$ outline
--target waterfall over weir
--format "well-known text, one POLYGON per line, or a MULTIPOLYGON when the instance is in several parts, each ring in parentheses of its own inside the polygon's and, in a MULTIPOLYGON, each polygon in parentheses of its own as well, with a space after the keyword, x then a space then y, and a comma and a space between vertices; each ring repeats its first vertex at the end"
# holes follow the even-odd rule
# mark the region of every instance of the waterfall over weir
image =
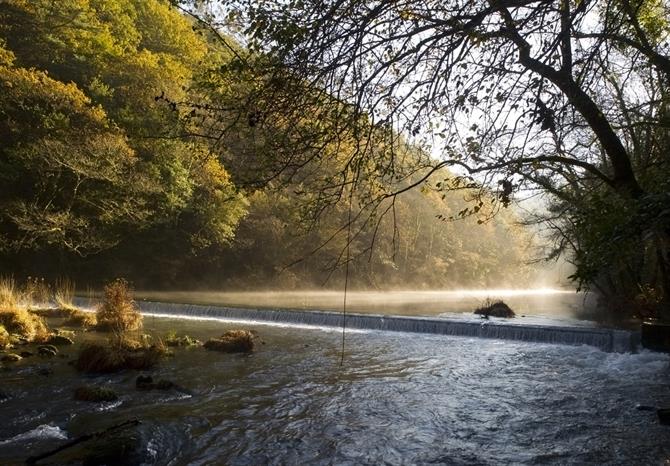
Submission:
MULTIPOLYGON (((622 330, 593 328, 506 324, 489 321, 474 322, 424 317, 410 317, 390 315, 355 314, 347 313, 346 328, 389 331, 486 338, 569 345, 589 345, 608 352, 634 352, 639 344, 639 333, 622 330)), ((341 327, 343 323, 343 314, 335 312, 291 310, 275 309, 245 309, 214 306, 141 301, 139 303, 142 312, 149 315, 180 316, 195 318, 211 318, 235 321, 252 321, 281 324, 306 325, 322 327, 341 327)))

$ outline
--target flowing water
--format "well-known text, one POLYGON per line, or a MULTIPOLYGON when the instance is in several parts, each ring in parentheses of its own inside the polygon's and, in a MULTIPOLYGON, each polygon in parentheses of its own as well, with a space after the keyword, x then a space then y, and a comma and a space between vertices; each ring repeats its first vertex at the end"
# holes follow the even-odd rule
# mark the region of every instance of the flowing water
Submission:
MULTIPOLYGON (((325 464, 661 464, 670 459, 670 427, 659 425, 655 412, 635 409, 637 405, 670 405, 670 356, 656 352, 609 353, 590 346, 567 346, 415 333, 356 330, 347 333, 344 364, 340 366, 340 331, 330 328, 305 328, 254 325, 263 341, 251 356, 222 354, 198 348, 179 349, 151 375, 175 381, 186 390, 138 392, 134 388, 135 372, 81 378, 63 359, 19 361, 10 372, 0 372, 0 389, 11 396, 0 404, 0 465, 20 463, 28 456, 56 447, 71 439, 136 417, 143 422, 131 435, 136 454, 124 464, 198 465, 325 464), (83 383, 107 384, 120 394, 120 401, 100 404, 72 401, 73 389, 83 383)), ((221 320, 174 319, 146 316, 145 329, 161 334, 175 328, 204 340, 236 325, 221 320)), ((39 464, 76 464, 110 443, 108 439, 87 441, 39 464)), ((63 350, 73 356, 76 349, 63 350)))

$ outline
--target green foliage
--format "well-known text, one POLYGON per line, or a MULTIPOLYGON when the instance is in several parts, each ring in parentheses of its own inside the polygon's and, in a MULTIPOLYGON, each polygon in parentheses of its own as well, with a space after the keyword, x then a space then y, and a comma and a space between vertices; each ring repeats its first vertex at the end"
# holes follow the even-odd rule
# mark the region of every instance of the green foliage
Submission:
MULTIPOLYGON (((245 65, 250 60, 261 69, 272 64, 267 56, 244 49, 225 36, 227 48, 200 31, 193 22, 162 0, 10 0, 0 3, 0 181, 5 188, 0 193, 0 254, 28 267, 52 267, 52 277, 66 271, 88 282, 118 275, 129 276, 140 286, 242 285, 255 287, 320 285, 334 272, 341 275, 348 214, 344 185, 353 173, 361 182, 352 196, 355 212, 361 212, 351 246, 353 283, 358 286, 406 286, 439 287, 500 285, 528 278, 528 237, 514 225, 514 215, 508 212, 493 222, 485 222, 483 212, 492 206, 483 202, 470 211, 460 194, 445 195, 432 187, 425 192, 413 191, 391 203, 390 197, 375 214, 370 202, 418 179, 417 166, 428 166, 427 153, 404 142, 399 150, 394 141, 400 137, 390 128, 373 128, 368 119, 333 97, 319 93, 309 105, 288 116, 265 101, 253 101, 253 90, 270 83, 286 103, 305 90, 304 83, 285 72, 266 76, 245 65), (343 119, 355 119, 366 131, 329 136, 343 119), (375 158, 350 160, 347 155, 361 146, 365 139, 375 158), (463 224, 436 219, 460 216, 475 216, 463 224), (316 158, 310 147, 324 147, 323 157, 316 158), (288 166, 296 177, 277 175, 288 166), (288 269, 284 266, 301 259, 300 263, 288 269)), ((125 329, 136 324, 103 313, 99 324, 125 329)), ((126 309, 129 297, 116 293, 107 309, 126 309)), ((72 315, 71 323, 93 324, 92 314, 72 315)), ((302 32, 285 23, 286 34, 298 38, 302 32)))
POLYGON ((0 137, 3 141, 0 181, 7 187, 0 196, 0 248, 9 251, 50 248, 67 250, 83 255, 114 247, 135 233, 155 228, 176 228, 186 233, 179 238, 187 249, 228 242, 244 209, 243 197, 237 194, 224 168, 213 159, 206 143, 189 140, 186 136, 196 128, 183 122, 176 107, 166 102, 186 99, 194 74, 219 55, 209 53, 208 44, 192 30, 192 23, 164 2, 156 0, 68 0, 61 2, 11 0, 0 5, 0 137))

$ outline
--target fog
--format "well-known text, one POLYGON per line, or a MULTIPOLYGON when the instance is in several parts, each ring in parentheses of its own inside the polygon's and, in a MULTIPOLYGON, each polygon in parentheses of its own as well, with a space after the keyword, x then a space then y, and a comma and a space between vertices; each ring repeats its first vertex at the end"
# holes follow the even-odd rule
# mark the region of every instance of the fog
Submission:
MULTIPOLYGON (((347 310, 351 312, 419 316, 435 316, 452 313, 470 313, 487 299, 495 300, 502 299, 512 307, 518 315, 561 317, 578 317, 584 308, 590 306, 593 299, 584 294, 566 290, 549 288, 524 289, 433 290, 353 291, 347 292, 347 310)), ((291 291, 248 291, 240 292, 198 291, 136 291, 137 300, 176 302, 250 308, 273 308, 327 310, 343 310, 344 291, 322 290, 293 290, 291 291)))

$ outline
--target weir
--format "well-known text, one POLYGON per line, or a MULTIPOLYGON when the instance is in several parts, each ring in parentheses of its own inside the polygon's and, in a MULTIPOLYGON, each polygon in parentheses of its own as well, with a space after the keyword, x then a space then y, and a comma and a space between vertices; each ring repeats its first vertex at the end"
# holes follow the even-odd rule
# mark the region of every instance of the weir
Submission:
MULTIPOLYGON (((635 352, 639 344, 639 332, 613 329, 508 324, 490 321, 468 322, 438 318, 346 313, 346 328, 402 332, 486 338, 567 345, 589 345, 608 352, 635 352)), ((173 316, 184 316, 194 318, 212 318, 236 321, 253 321, 282 324, 305 325, 324 327, 343 327, 343 314, 336 312, 271 309, 246 309, 217 306, 139 301, 139 306, 143 314, 173 316)), ((85 300, 78 300, 83 304, 85 300)))

